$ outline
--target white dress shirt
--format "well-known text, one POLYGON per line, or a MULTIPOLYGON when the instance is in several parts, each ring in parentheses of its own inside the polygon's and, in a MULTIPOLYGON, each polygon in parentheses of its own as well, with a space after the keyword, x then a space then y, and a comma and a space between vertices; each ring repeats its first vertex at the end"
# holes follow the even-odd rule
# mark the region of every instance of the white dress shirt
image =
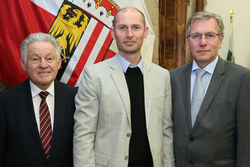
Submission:
MULTIPOLYGON (((40 104, 42 99, 41 98, 39 95, 40 92, 45 90, 42 90, 38 87, 30 80, 31 93, 32 97, 34 110, 37 124, 38 130, 40 134, 40 125, 39 110, 40 104)), ((54 90, 54 81, 53 81, 50 86, 46 91, 49 93, 46 99, 47 104, 49 109, 51 120, 52 130, 53 132, 54 115, 54 103, 55 99, 54 90)))

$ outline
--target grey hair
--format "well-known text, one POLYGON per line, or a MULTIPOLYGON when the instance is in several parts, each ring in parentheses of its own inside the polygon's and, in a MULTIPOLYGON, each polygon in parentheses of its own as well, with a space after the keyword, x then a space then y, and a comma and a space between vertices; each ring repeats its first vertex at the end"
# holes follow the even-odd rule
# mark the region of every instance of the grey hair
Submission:
POLYGON ((201 12, 197 12, 192 15, 188 20, 186 26, 186 35, 189 35, 191 25, 194 21, 198 19, 199 21, 199 19, 203 20, 207 20, 211 18, 215 19, 218 25, 218 34, 223 35, 224 33, 224 26, 223 21, 220 15, 214 13, 203 11, 201 12))
POLYGON ((58 60, 58 62, 61 57, 61 51, 62 51, 61 47, 58 42, 54 37, 47 33, 37 32, 39 33, 33 33, 27 36, 23 41, 21 45, 20 52, 21 50, 21 59, 26 65, 27 57, 27 49, 29 45, 36 41, 44 41, 49 42, 54 46, 56 50, 57 60, 58 60))

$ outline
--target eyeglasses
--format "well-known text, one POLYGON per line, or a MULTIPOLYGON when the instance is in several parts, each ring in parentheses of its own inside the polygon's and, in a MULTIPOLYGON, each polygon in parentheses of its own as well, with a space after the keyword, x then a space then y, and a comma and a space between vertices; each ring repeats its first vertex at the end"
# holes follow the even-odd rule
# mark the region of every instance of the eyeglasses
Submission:
POLYGON ((188 35, 188 38, 189 36, 192 40, 197 41, 201 40, 202 39, 202 35, 205 35, 205 39, 208 40, 212 40, 216 38, 216 36, 220 36, 220 34, 216 33, 218 34, 211 32, 207 33, 196 33, 188 35))

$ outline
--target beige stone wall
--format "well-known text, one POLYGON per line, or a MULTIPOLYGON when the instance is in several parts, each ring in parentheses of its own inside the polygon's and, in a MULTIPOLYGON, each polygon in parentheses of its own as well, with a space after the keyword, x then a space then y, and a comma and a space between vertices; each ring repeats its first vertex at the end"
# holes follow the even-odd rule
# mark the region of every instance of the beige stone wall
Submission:
POLYGON ((159 0, 144 0, 147 7, 147 9, 149 13, 150 17, 154 30, 156 36, 155 39, 154 44, 154 48, 152 62, 156 64, 159 64, 159 0))

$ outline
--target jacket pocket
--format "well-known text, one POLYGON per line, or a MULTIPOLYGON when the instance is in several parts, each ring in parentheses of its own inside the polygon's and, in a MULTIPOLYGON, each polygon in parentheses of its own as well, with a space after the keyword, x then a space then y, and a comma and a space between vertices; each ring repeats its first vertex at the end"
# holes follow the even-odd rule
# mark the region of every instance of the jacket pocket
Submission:
POLYGON ((221 160, 216 160, 214 163, 216 167, 235 167, 236 166, 236 162, 235 159, 219 159, 221 160))
POLYGON ((97 152, 95 154, 95 159, 96 167, 100 167, 99 166, 101 167, 109 165, 108 164, 108 156, 97 152))

